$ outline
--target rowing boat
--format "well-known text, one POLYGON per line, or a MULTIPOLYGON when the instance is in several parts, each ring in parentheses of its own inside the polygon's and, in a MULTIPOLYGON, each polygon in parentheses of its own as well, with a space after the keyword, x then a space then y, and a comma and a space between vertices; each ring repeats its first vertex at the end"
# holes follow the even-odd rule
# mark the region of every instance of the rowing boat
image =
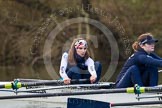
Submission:
MULTIPOLYGON (((52 104, 56 104, 54 105, 62 108, 66 108, 67 106, 67 102, 68 98, 79 98, 84 99, 95 100, 104 102, 119 103, 124 103, 129 102, 133 103, 138 102, 159 101, 160 101, 162 96, 159 92, 155 92, 144 93, 140 93, 136 94, 132 93, 126 93, 125 90, 131 90, 132 92, 132 88, 126 89, 116 89, 112 88, 113 83, 111 82, 101 82, 97 84, 83 84, 65 85, 61 85, 61 83, 58 84, 60 85, 44 85, 46 84, 44 83, 49 81, 44 81, 44 82, 41 86, 39 81, 34 80, 32 81, 26 81, 25 83, 33 86, 28 86, 13 90, 11 89, 1 88, 0 91, 0 107, 4 105, 6 102, 10 101, 12 108, 13 108, 14 103, 16 107, 17 108, 18 103, 22 102, 26 105, 30 105, 35 104, 42 105, 42 104, 47 106, 47 103, 51 105, 52 104), (36 81, 38 83, 32 83, 36 81)), ((11 82, 0 82, 0 86, 6 84, 11 82)), ((160 85, 156 87, 161 87, 161 85, 160 85)))

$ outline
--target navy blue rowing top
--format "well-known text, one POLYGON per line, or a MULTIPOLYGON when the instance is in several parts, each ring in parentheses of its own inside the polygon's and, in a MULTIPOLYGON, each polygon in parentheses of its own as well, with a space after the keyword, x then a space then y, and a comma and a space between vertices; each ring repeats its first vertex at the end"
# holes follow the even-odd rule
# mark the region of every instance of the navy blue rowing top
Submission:
POLYGON ((149 54, 141 48, 141 49, 136 52, 130 56, 126 62, 125 63, 122 69, 117 78, 116 82, 117 84, 124 75, 128 68, 132 66, 133 65, 139 66, 138 67, 140 71, 141 72, 145 71, 146 67, 162 67, 162 58, 161 58, 154 53, 151 53, 149 54))

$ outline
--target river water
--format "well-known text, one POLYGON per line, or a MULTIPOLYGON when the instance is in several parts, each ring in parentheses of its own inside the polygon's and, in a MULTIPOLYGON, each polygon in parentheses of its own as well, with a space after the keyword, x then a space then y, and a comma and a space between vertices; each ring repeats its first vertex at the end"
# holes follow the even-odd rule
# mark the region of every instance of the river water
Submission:
MULTIPOLYGON (((9 66, 11 67, 0 67, 0 71, 1 73, 0 77, 0 81, 9 81, 7 80, 11 81, 16 78, 31 78, 29 79, 33 78, 46 79, 50 79, 50 77, 46 71, 45 73, 45 69, 38 69, 34 70, 33 68, 25 66, 21 67, 15 67, 9 66)), ((50 102, 36 101, 29 101, 13 100, 9 99, 7 100, 0 100, 0 108, 66 108, 66 104, 64 103, 54 103, 50 102)), ((162 105, 158 105, 154 106, 134 106, 112 107, 115 108, 162 108, 162 105)), ((162 84, 162 73, 159 73, 159 84, 162 84)), ((97 96, 96 98, 98 98, 97 96)))

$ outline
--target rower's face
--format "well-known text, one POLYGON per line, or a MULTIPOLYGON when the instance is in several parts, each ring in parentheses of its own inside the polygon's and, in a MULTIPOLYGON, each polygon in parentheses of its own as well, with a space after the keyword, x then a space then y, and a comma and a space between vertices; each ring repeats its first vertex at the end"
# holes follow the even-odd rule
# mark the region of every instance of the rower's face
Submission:
POLYGON ((155 43, 151 43, 147 44, 147 43, 142 46, 142 47, 146 52, 150 52, 149 53, 154 51, 155 47, 155 43))
POLYGON ((88 48, 84 45, 81 45, 77 48, 76 49, 77 54, 81 56, 82 57, 84 57, 86 53, 87 49, 88 48))

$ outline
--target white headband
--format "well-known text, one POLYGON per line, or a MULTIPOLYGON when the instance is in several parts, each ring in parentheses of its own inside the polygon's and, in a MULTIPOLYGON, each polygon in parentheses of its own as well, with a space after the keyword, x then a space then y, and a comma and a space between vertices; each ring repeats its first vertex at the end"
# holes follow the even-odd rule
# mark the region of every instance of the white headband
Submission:
POLYGON ((77 48, 81 45, 85 45, 83 46, 87 47, 87 42, 84 40, 77 40, 79 41, 75 42, 75 48, 77 48))

